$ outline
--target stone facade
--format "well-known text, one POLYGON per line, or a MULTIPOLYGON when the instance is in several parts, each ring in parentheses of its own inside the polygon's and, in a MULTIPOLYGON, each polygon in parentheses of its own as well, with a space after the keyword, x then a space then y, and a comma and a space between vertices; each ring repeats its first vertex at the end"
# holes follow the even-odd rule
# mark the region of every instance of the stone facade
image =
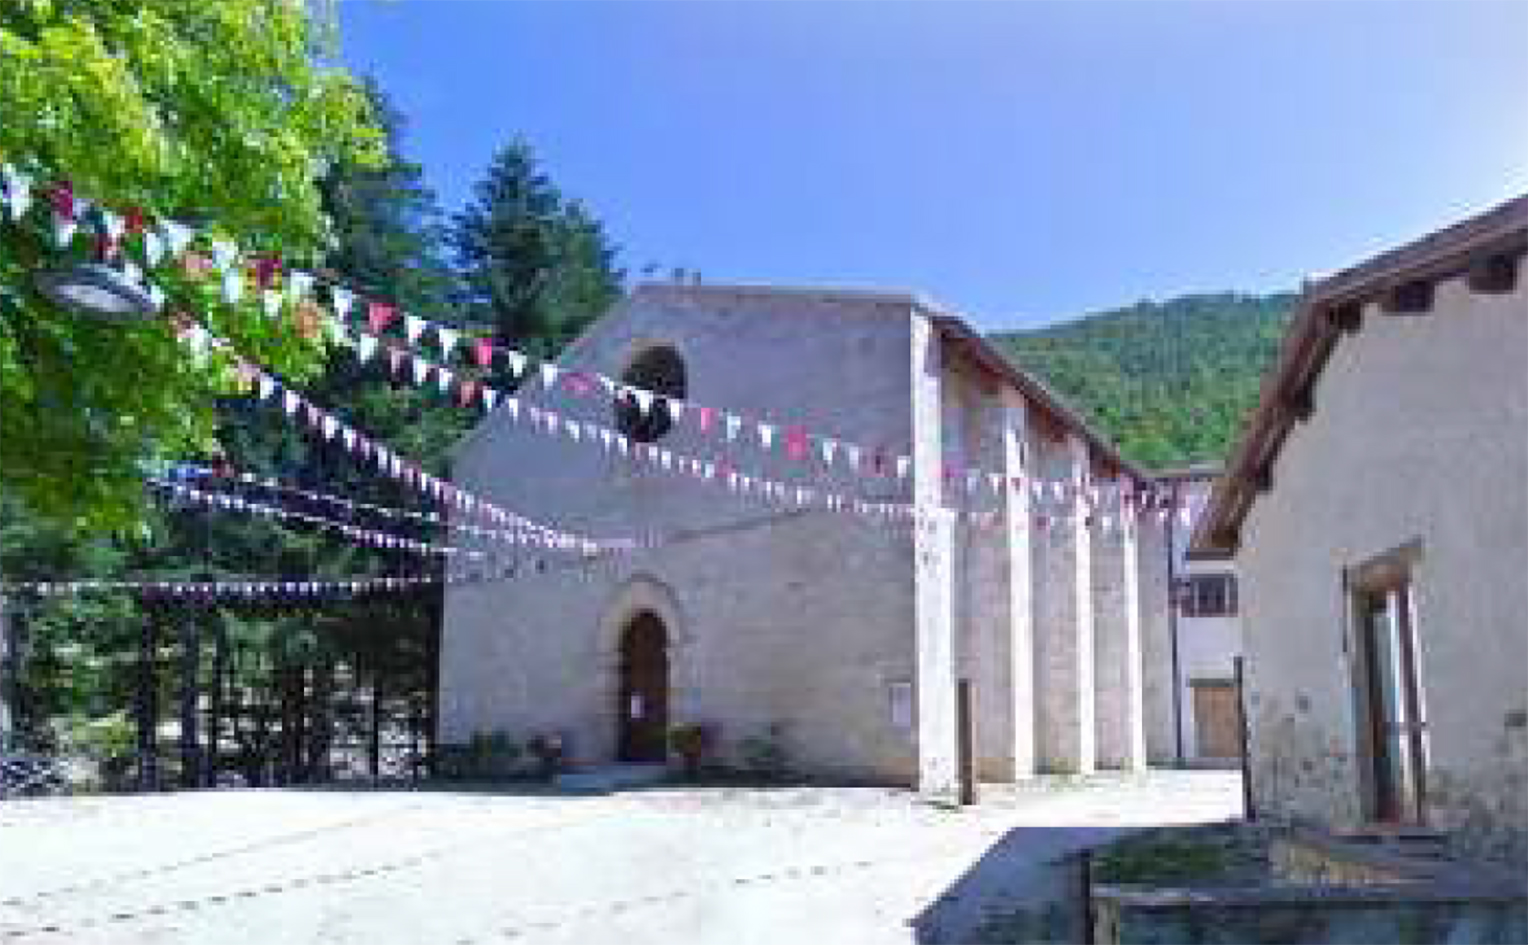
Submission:
MULTIPOLYGON (((608 762, 616 753, 618 664, 622 629, 638 613, 656 614, 669 634, 669 721, 716 724, 724 758, 735 757, 740 741, 774 725, 795 768, 826 777, 916 785, 932 795, 948 795, 956 785, 956 687, 962 677, 972 683, 976 760, 981 776, 1009 781, 1042 770, 1075 771, 1144 765, 1142 628, 1162 619, 1141 609, 1166 601, 1159 589, 1141 590, 1161 572, 1145 560, 1159 539, 1089 520, 1076 494, 1065 517, 1052 498, 1016 488, 967 490, 946 471, 963 468, 1105 486, 1118 465, 1109 449, 948 315, 907 295, 711 286, 643 286, 568 349, 561 367, 619 376, 639 353, 656 345, 671 347, 685 363, 687 399, 911 456, 910 476, 867 477, 815 463, 809 472, 779 449, 735 448, 682 422, 654 445, 788 483, 802 481, 868 500, 917 503, 917 524, 798 509, 689 480, 588 444, 529 430, 499 408, 456 451, 454 476, 465 489, 510 509, 589 536, 662 534, 663 543, 638 553, 560 566, 511 581, 453 586, 446 593, 440 707, 442 741, 463 741, 476 731, 563 732, 577 762, 608 762), (992 527, 975 527, 957 512, 997 512, 992 527)), ((521 403, 555 399, 558 412, 613 427, 606 398, 564 398, 528 384, 521 403)))
POLYGON ((1403 554, 1409 573, 1420 701, 1426 724, 1424 823, 1453 834, 1468 851, 1528 865, 1528 580, 1528 315, 1522 283, 1509 292, 1474 292, 1463 277, 1437 282, 1427 314, 1387 315, 1376 301, 1363 306, 1357 332, 1339 340, 1314 388, 1315 412, 1291 430, 1278 455, 1271 485, 1246 514, 1237 561, 1242 576, 1256 798, 1260 811, 1341 830, 1362 827, 1376 818, 1369 772, 1356 581, 1370 564, 1403 554))

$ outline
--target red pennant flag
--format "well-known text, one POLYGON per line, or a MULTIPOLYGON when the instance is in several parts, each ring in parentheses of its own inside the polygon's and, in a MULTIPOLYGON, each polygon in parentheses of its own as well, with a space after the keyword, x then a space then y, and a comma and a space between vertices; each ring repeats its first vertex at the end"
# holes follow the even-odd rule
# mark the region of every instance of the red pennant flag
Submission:
POLYGON ((698 408, 698 424, 701 431, 708 432, 713 423, 715 412, 714 408, 702 406, 698 408))
POLYGON ((392 306, 377 302, 370 302, 368 308, 368 322, 373 334, 380 335, 383 330, 396 316, 396 311, 392 306))
POLYGON ((400 371, 404 354, 403 349, 395 345, 389 345, 388 350, 391 372, 396 375, 400 371))
POLYGON ((68 220, 73 220, 75 216, 74 199, 72 184, 66 180, 54 187, 50 193, 49 198, 54 213, 68 220))
POLYGON ((146 224, 146 215, 141 208, 135 206, 127 209, 125 216, 125 232, 129 235, 140 233, 144 231, 146 224))
POLYGON ((479 366, 486 369, 491 366, 494 355, 494 348, 489 338, 481 338, 476 340, 473 347, 475 358, 479 366))
POLYGON ((791 458, 799 461, 805 459, 808 449, 808 439, 806 431, 800 427, 793 427, 788 430, 785 438, 787 453, 791 458))
POLYGON ((255 264, 255 276, 257 284, 261 289, 270 288, 281 269, 281 264, 278 256, 262 256, 255 264))
POLYGON ((459 402, 461 406, 466 407, 471 405, 476 395, 477 389, 479 385, 475 380, 468 379, 460 382, 459 387, 459 402))

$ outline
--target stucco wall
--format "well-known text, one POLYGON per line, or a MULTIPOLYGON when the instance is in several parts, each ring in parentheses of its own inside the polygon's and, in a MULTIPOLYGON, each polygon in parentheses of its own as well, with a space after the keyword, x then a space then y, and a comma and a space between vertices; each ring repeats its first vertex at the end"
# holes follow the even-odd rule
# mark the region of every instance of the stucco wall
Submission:
POLYGON ((1344 570, 1411 542, 1420 542, 1413 575, 1421 677, 1430 737, 1429 796, 1432 820, 1478 852, 1528 863, 1528 727, 1528 488, 1528 306, 1522 288, 1507 296, 1474 295, 1458 280, 1438 285, 1433 312, 1423 317, 1394 317, 1366 308, 1360 333, 1342 338, 1315 386, 1315 416, 1292 430, 1273 471, 1273 489, 1256 502, 1244 525, 1240 555, 1253 736, 1255 790, 1261 808, 1344 828, 1361 821, 1344 570))
MULTIPOLYGON (((442 663, 442 737, 459 740, 480 729, 502 728, 515 735, 573 724, 574 750, 582 760, 609 760, 614 742, 615 639, 600 636, 634 574, 664 588, 678 610, 671 719, 719 722, 724 740, 735 740, 775 721, 789 722, 789 744, 799 763, 818 771, 887 779, 908 777, 912 733, 891 723, 889 685, 914 681, 910 528, 825 512, 798 512, 540 432, 510 420, 501 407, 458 452, 455 475, 466 487, 510 508, 597 536, 708 529, 712 535, 608 563, 496 585, 453 588, 447 595, 442 663)), ((909 313, 870 303, 844 304, 805 298, 656 291, 636 296, 574 345, 560 363, 617 375, 637 350, 654 341, 675 346, 686 361, 689 396, 699 403, 753 410, 760 419, 793 419, 865 444, 883 444, 905 451, 909 438, 909 313)), ((687 420, 657 445, 783 480, 822 483, 822 470, 787 458, 778 441, 767 454, 756 443, 702 436, 687 420)), ((606 400, 531 392, 521 398, 611 426, 606 400)), ((847 492, 877 499, 908 499, 906 483, 840 476, 834 481, 847 492)))

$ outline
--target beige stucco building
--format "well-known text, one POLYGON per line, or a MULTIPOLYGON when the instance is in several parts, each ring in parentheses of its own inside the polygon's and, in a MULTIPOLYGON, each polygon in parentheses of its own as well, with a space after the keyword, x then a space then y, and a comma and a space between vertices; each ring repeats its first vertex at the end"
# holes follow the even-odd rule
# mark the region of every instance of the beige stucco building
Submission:
POLYGON ((1528 299, 1520 273, 1528 235, 1528 197, 1519 199, 1310 286, 1252 421, 1195 536, 1195 553, 1233 554, 1241 577, 1255 799, 1264 813, 1336 828, 1430 828, 1446 831, 1473 852, 1528 865, 1528 299))
POLYGON ((1143 656, 1142 625, 1162 627, 1167 599, 1161 517, 1120 514, 1143 477, 1042 386, 1007 363, 959 319, 912 295, 889 293, 716 286, 642 286, 571 346, 559 362, 562 376, 612 377, 683 403, 676 417, 658 400, 637 407, 598 395, 572 396, 529 382, 512 410, 500 405, 457 449, 455 480, 490 501, 590 536, 661 536, 642 550, 565 564, 510 581, 453 585, 445 597, 440 716, 443 742, 497 729, 517 738, 548 731, 564 734, 578 763, 662 759, 664 729, 687 721, 716 725, 723 758, 734 757, 740 741, 774 727, 794 768, 817 775, 916 785, 935 795, 951 792, 957 779, 959 681, 969 683, 974 764, 985 778, 1014 779, 1036 772, 1143 767, 1147 761, 1144 682, 1166 669, 1143 656), (789 501, 800 483, 854 502, 888 503, 912 511, 890 518, 789 501), (785 484, 776 495, 727 488, 722 481, 740 474, 785 484), (780 444, 796 428, 810 432, 805 459, 780 444), (558 411, 557 436, 527 417, 538 408, 558 411), (779 431, 771 447, 752 441, 759 422, 779 431), (863 447, 858 470, 845 459, 851 443, 863 447), (884 466, 867 476, 871 453, 884 451, 884 466))

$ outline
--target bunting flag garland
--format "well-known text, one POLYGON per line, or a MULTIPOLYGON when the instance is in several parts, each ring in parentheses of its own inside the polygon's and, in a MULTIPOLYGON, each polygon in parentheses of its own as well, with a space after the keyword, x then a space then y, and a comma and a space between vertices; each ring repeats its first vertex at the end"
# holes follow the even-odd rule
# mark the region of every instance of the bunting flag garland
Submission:
MULTIPOLYGON (((488 528, 467 523, 436 512, 426 512, 381 505, 316 491, 246 472, 228 472, 225 477, 230 481, 345 509, 348 513, 363 512, 394 520, 409 520, 474 536, 518 545, 535 544, 551 547, 568 538, 592 542, 603 549, 636 547, 639 543, 633 539, 590 539, 583 536, 576 536, 520 515, 510 515, 504 523, 508 528, 488 528)), ((225 478, 214 470, 194 467, 172 467, 162 476, 170 481, 215 478, 225 478)))
MULTIPOLYGON (((221 274, 224 296, 233 304, 243 299, 246 270, 253 267, 261 305, 268 317, 280 317, 284 306, 315 298, 314 288, 324 287, 330 311, 320 322, 333 336, 355 347, 359 360, 369 361, 384 344, 395 376, 408 355, 413 381, 422 386, 433 376, 442 393, 455 394, 464 405, 476 402, 489 410, 516 402, 469 373, 430 361, 382 340, 382 335, 402 314, 403 334, 410 346, 432 341, 448 364, 456 355, 483 372, 491 370, 501 357, 515 378, 524 377, 532 363, 527 354, 480 337, 463 344, 462 330, 399 311, 385 301, 364 298, 345 285, 298 268, 284 269, 278 257, 250 254, 225 237, 207 240, 212 266, 221 274), (352 338, 344 326, 359 307, 367 325, 352 338)), ((203 232, 170 219, 149 220, 136 208, 122 215, 77 196, 67 181, 39 190, 26 170, 0 163, 5 209, 13 221, 29 212, 34 192, 46 193, 58 236, 71 235, 87 212, 100 221, 103 254, 138 267, 119 252, 119 242, 129 231, 143 234, 143 263, 151 269, 165 262, 179 263, 203 232)), ((752 428, 763 451, 771 452, 779 432, 787 457, 832 468, 842 466, 857 476, 911 476, 911 457, 808 431, 806 427, 750 419, 734 412, 663 397, 672 422, 689 415, 697 429, 731 444, 750 442, 742 436, 745 425, 752 428)), ((410 465, 341 422, 320 412, 317 427, 324 436, 375 462, 380 470, 439 499, 461 505, 466 494, 410 465)), ((876 509, 872 517, 908 518, 909 507, 895 503, 867 503, 808 486, 795 487, 734 473, 710 478, 745 494, 835 510, 876 509)), ((542 409, 538 430, 601 446, 669 470, 692 474, 706 466, 697 459, 637 448, 623 437, 542 409)), ((596 373, 569 371, 547 360, 536 365, 544 386, 584 396, 598 389, 649 414, 660 395, 596 373)), ((987 488, 998 495, 1008 487, 1022 487, 1025 476, 1010 477, 972 467, 950 470, 945 477, 973 495, 987 488)), ((1145 485, 1132 479, 1128 486, 1131 502, 1118 489, 1112 503, 1137 515, 1154 511, 1160 524, 1172 511, 1150 503, 1145 485)), ((253 374, 262 401, 280 392, 286 416, 297 417, 298 396, 258 369, 253 374)), ((182 334, 194 357, 203 358, 210 347, 226 347, 199 328, 182 334)), ((1049 486, 1058 505, 1066 504, 1072 484, 1052 479, 1049 486)), ((157 308, 165 303, 162 289, 149 286, 157 308)), ((1193 518, 1186 506, 1176 505, 1185 524, 1193 518)), ((989 518, 989 512, 968 512, 973 520, 989 518)), ((1096 509, 1104 499, 1090 496, 1089 507, 1096 509)))
POLYGON ((289 521, 298 521, 343 535, 359 543, 382 549, 402 551, 423 555, 457 556, 462 555, 476 559, 489 557, 485 552, 417 540, 361 527, 305 513, 254 502, 224 493, 210 492, 167 480, 151 477, 148 481, 154 486, 165 490, 184 500, 211 507, 289 521))

